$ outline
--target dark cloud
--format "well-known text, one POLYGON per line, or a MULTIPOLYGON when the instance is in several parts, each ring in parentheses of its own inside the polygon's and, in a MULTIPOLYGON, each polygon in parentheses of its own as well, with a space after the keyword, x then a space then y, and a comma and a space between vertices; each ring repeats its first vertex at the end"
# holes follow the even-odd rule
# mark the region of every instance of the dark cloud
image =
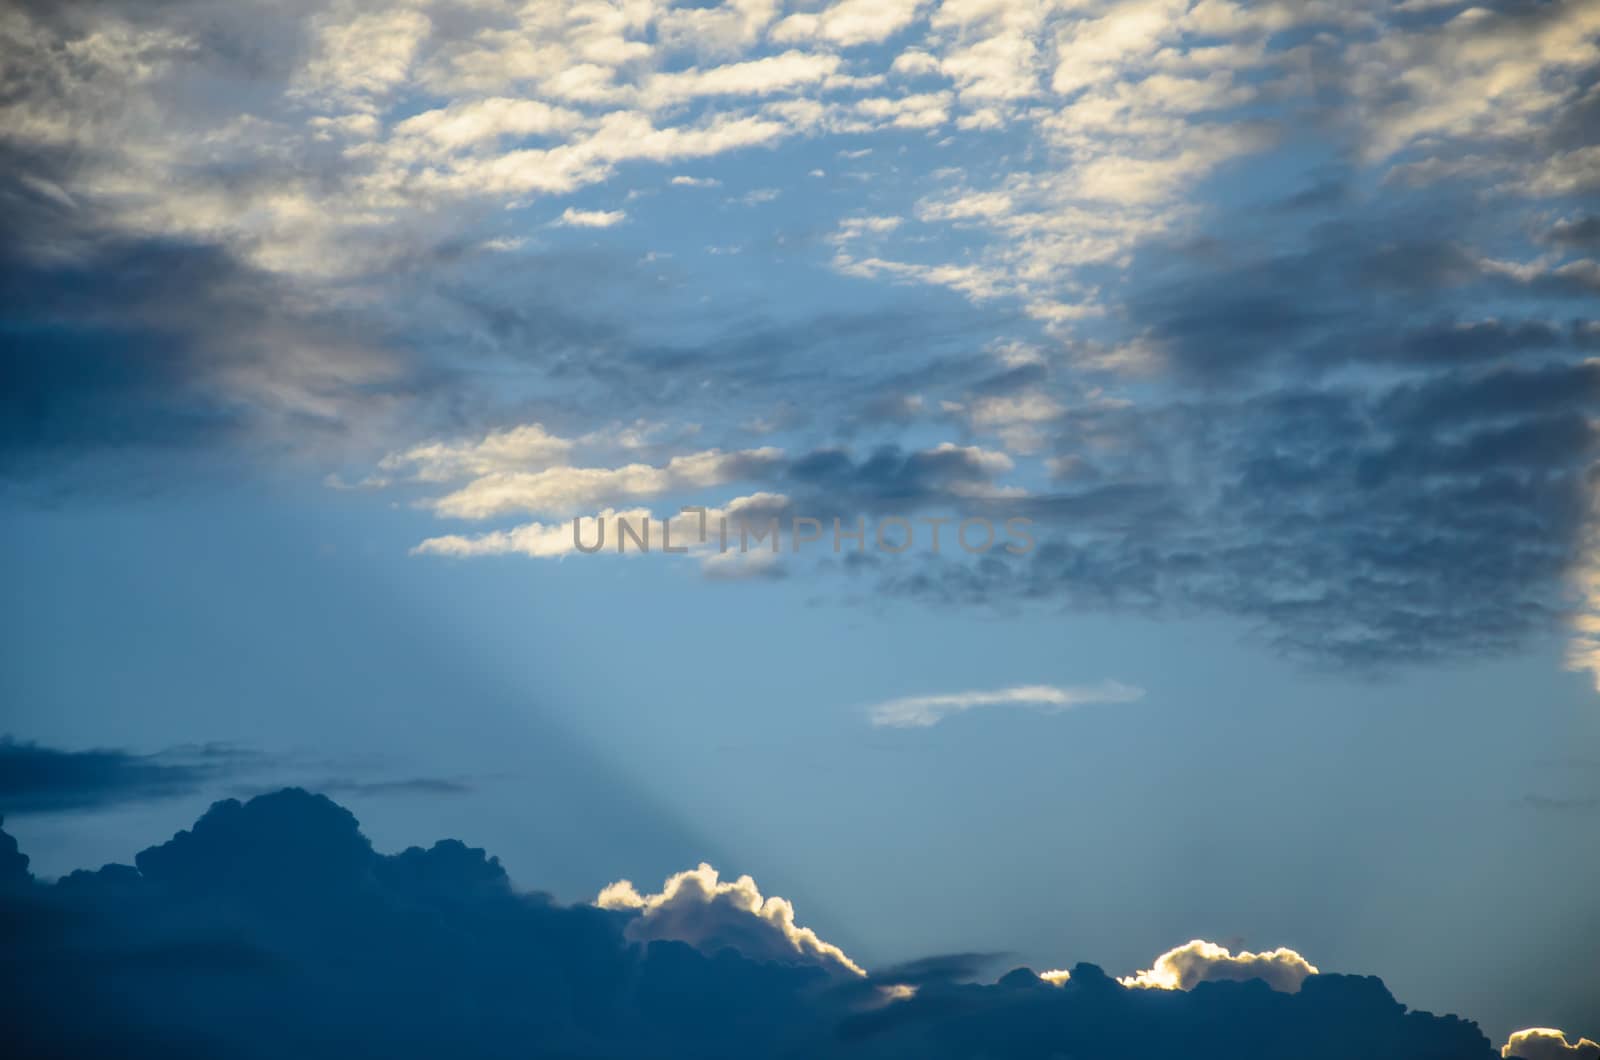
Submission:
MULTIPOLYGON (((272 754, 216 744, 178 746, 151 754, 138 754, 120 749, 62 750, 0 737, 0 813, 18 815, 99 810, 123 804, 187 796, 220 787, 245 795, 260 795, 278 789, 283 785, 240 784, 236 781, 249 774, 285 775, 307 769, 290 755, 272 754)), ((344 795, 374 797, 409 795, 431 797, 465 794, 476 789, 466 779, 437 777, 363 778, 359 776, 326 778, 316 785, 320 790, 344 795)))
POLYGON ((220 748, 183 749, 152 755, 138 755, 119 750, 62 751, 0 738, 0 813, 23 814, 96 809, 123 803, 174 797, 195 793, 226 770, 234 759, 234 752, 220 748))
POLYGON ((908 512, 924 506, 950 502, 963 495, 963 490, 981 490, 1011 466, 1009 459, 992 452, 983 452, 971 447, 948 446, 908 451, 896 446, 882 446, 860 459, 844 449, 817 449, 791 461, 784 472, 784 481, 802 492, 814 493, 818 499, 831 498, 830 512, 834 506, 857 511, 897 510, 908 512))
MULTIPOLYGON (((425 796, 445 796, 467 794, 476 790, 474 785, 464 780, 432 777, 413 777, 403 779, 367 781, 351 779, 329 779, 306 785, 324 793, 359 797, 420 795, 425 796)), ((234 793, 245 798, 261 795, 278 789, 278 785, 238 788, 234 793)))
POLYGON ((316 308, 281 277, 250 265, 229 248, 188 239, 123 233, 91 200, 60 200, 42 192, 67 164, 47 152, 0 144, 0 220, 13 235, 0 249, 0 477, 14 481, 100 472, 97 483, 111 485, 135 468, 148 480, 172 484, 195 475, 203 461, 221 456, 260 456, 290 443, 305 446, 337 440, 418 380, 391 375, 402 357, 343 314, 316 308))
POLYGON ((32 882, 15 854, 1 858, 0 922, 13 926, 0 972, 7 1056, 347 1056, 352 1050, 392 1057, 879 1057, 1155 1060, 1176 1054, 1215 1060, 1389 1056, 1418 1060, 1488 1060, 1496 1054, 1473 1023, 1406 1010, 1375 978, 1312 974, 1291 994, 1258 981, 1200 982, 1190 991, 1125 988, 1093 965, 1079 963, 1060 987, 1020 968, 987 985, 973 981, 993 956, 937 957, 864 978, 838 978, 815 966, 763 959, 739 949, 749 936, 704 949, 670 938, 631 939, 639 910, 563 905, 513 887, 496 858, 452 840, 387 856, 375 853, 351 814, 326 798, 293 788, 244 802, 218 802, 190 829, 138 855, 136 864, 75 873, 50 886, 32 882))
POLYGON ((1543 236, 1544 241, 1558 246, 1589 250, 1600 249, 1600 215, 1593 214, 1556 222, 1543 236))

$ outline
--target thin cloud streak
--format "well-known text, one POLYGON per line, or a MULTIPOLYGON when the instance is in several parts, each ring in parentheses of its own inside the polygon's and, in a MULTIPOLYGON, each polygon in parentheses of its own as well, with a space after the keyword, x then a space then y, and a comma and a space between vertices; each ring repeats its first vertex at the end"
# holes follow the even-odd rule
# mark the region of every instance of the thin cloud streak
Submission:
POLYGON ((937 724, 947 716, 980 708, 996 706, 1026 706, 1053 712, 1083 705, 1134 702, 1144 697, 1144 689, 1114 680, 1105 680, 1093 685, 1079 686, 1026 685, 993 690, 902 697, 876 704, 868 708, 869 719, 875 727, 906 728, 926 728, 937 724))

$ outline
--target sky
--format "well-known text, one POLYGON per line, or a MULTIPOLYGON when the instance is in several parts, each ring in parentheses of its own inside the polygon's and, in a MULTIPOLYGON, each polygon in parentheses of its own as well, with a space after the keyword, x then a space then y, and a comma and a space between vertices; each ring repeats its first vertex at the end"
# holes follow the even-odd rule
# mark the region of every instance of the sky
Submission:
POLYGON ((1408 1005, 1476 1020, 1496 1046, 1521 1027, 1599 1037, 1600 569, 1596 562, 1600 316, 1600 4, 997 0, 243 3, 21 1, 0 11, 0 622, 0 811, 40 881, 136 857, 225 800, 298 784, 350 808, 379 852, 448 836, 494 852, 513 884, 584 904, 621 879, 641 893, 705 862, 791 901, 803 925, 862 969, 978 952, 1044 971, 1087 961, 1128 977, 1192 938, 1262 954, 1285 947, 1325 972, 1378 975, 1408 1005), (653 548, 617 554, 618 516, 654 526, 653 548), (774 519, 779 545, 738 540, 774 519))

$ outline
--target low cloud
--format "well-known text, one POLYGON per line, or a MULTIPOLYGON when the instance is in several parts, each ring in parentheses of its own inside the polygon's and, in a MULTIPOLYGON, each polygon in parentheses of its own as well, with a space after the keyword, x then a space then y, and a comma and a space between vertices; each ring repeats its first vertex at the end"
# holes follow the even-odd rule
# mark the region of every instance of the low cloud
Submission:
POLYGON ((1112 680, 1106 680, 1093 685, 1080 686, 1025 685, 993 690, 901 697, 870 706, 867 712, 872 725, 880 727, 905 728, 929 727, 937 724, 947 716, 976 709, 997 706, 1024 706, 1052 712, 1083 705, 1133 702, 1143 697, 1144 689, 1112 680))
POLYGON ((862 976, 866 973, 838 947, 820 939, 812 929, 796 925, 793 905, 781 896, 763 896, 752 877, 744 875, 731 882, 721 881, 715 868, 703 862, 697 868, 671 875, 657 894, 641 894, 628 879, 604 887, 595 902, 600 908, 638 913, 625 930, 628 938, 643 942, 665 938, 685 942, 711 955, 726 947, 758 959, 817 965, 831 972, 847 972, 862 976))
MULTIPOLYGON (((684 1056, 858 1058, 1084 1057, 1155 1060, 1178 1053, 1199 1060, 1299 1054, 1298 1043, 1316 1043, 1315 1055, 1494 1060, 1497 1051, 1472 1022, 1406 1009, 1377 978, 1320 974, 1288 951, 1234 955, 1198 942, 1163 956, 1145 978, 1172 969, 1170 990, 1122 984, 1088 962, 1042 977, 1022 967, 986 983, 978 978, 994 954, 957 954, 908 962, 871 975, 796 921, 789 902, 762 893, 748 876, 725 882, 709 865, 674 875, 653 895, 619 881, 592 904, 562 905, 544 894, 517 890, 496 857, 452 839, 387 855, 374 850, 353 814, 325 797, 290 788, 249 800, 217 802, 190 828, 120 864, 40 883, 11 838, 0 831, 0 921, 15 927, 0 967, 0 1023, 6 1056, 340 1055, 355 1040, 373 1054, 487 1060, 513 1055, 668 1058, 684 1056)), ((1554 1032, 1524 1031, 1510 1042, 1526 1060, 1596 1060, 1592 1041, 1570 1045, 1554 1032)))

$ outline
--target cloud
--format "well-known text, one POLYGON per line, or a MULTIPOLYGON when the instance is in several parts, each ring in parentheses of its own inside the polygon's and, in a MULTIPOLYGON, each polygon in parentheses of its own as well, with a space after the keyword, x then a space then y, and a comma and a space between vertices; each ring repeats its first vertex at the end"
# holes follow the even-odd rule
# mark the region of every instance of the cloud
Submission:
POLYGON ((709 954, 728 947, 754 959, 813 964, 833 972, 865 973, 837 947, 820 939, 813 930, 795 924, 793 904, 778 896, 764 897, 748 874, 730 882, 721 881, 716 870, 706 863, 667 878, 659 894, 640 894, 631 882, 622 879, 602 889, 595 903, 599 908, 637 912, 626 928, 627 937, 639 941, 670 939, 688 943, 709 954))
POLYGON ((819 12, 790 15, 774 26, 771 32, 773 39, 781 42, 818 38, 847 47, 882 41, 910 24, 922 0, 835 0, 819 12))
POLYGON ((561 215, 557 223, 569 227, 605 228, 614 226, 626 220, 626 213, 620 210, 614 211, 586 211, 568 207, 561 215))
POLYGON ((1292 993, 1300 989, 1307 977, 1318 974, 1318 969, 1293 950, 1283 948, 1261 953, 1242 951, 1235 955, 1223 946, 1197 939, 1161 954, 1151 967, 1121 981, 1127 987, 1170 990, 1192 990, 1196 985, 1206 982, 1261 980, 1276 990, 1292 993))
POLYGON ((530 522, 507 530, 498 530, 476 535, 442 535, 425 539, 412 549, 412 554, 469 557, 500 555, 519 555, 531 558, 556 558, 581 552, 580 543, 585 547, 615 545, 621 533, 617 526, 621 521, 641 532, 646 525, 659 525, 649 509, 637 508, 620 511, 609 507, 568 522, 551 523, 530 522), (605 538, 608 527, 610 538, 605 538))
POLYGON ((155 754, 142 755, 114 749, 64 751, 6 738, 0 739, 0 813, 27 814, 97 810, 117 805, 186 796, 250 762, 253 755, 221 746, 175 748, 155 754))
MULTIPOLYGON (((398 796, 450 796, 468 794, 476 790, 473 784, 462 780, 436 777, 411 777, 394 780, 364 780, 333 778, 306 785, 324 793, 346 796, 369 797, 398 796)), ((235 794, 252 797, 280 790, 280 784, 266 787, 259 786, 236 790, 235 794)))
POLYGON ((396 475, 413 476, 421 482, 440 483, 498 472, 523 472, 566 464, 575 445, 574 441, 551 434, 542 424, 534 423, 489 432, 478 440, 432 441, 384 456, 378 464, 379 482, 396 475))
POLYGON ((918 728, 936 725, 947 716, 975 709, 996 706, 1026 706, 1054 712, 1082 705, 1132 702, 1144 697, 1143 689, 1108 680, 1089 686, 1058 686, 1042 685, 1020 686, 994 690, 903 697, 876 704, 866 709, 871 723, 877 727, 918 728))
MULTIPOLYGON (((98 811, 129 804, 191 796, 218 788, 253 795, 278 790, 283 784, 241 783, 250 777, 292 775, 306 770, 312 763, 296 761, 295 756, 251 750, 221 744, 181 745, 150 754, 138 754, 120 749, 62 750, 0 737, 0 814, 25 815, 98 811)), ((321 778, 314 786, 325 792, 363 796, 410 795, 455 795, 474 790, 465 780, 422 776, 392 778, 362 777, 357 769, 356 775, 321 778)))
POLYGON ((1065 1055, 1160 1060, 1175 1048, 1198 1060, 1305 1053, 1338 1057, 1365 1055, 1493 1060, 1495 1049, 1470 1022, 1406 1009, 1375 978, 1306 974, 1291 993, 1259 981, 1199 981, 1186 991, 1126 988, 1093 964, 1076 963, 1052 985, 1025 968, 979 982, 993 955, 956 953, 861 974, 842 953, 796 924, 788 902, 762 893, 747 876, 729 883, 707 866, 672 876, 656 895, 619 881, 594 904, 567 905, 515 886, 496 857, 452 839, 387 855, 374 850, 352 813, 323 796, 288 788, 252 799, 216 802, 192 827, 140 852, 133 864, 76 872, 50 884, 34 880, 12 839, 0 831, 0 914, 10 926, 0 992, 7 1055, 190 1056, 255 1053, 334 1058, 355 1041, 383 1056, 489 1058, 518 1054, 640 1057, 922 1057, 928 1060, 1065 1055))
MULTIPOLYGON (((11 88, 0 105, 0 210, 10 239, 0 257, 0 473, 10 482, 88 481, 115 490, 309 456, 318 474, 452 438, 358 481, 449 482, 461 518, 537 515, 521 534, 494 529, 479 550, 552 555, 551 516, 523 502, 626 508, 656 497, 673 457, 744 451, 738 424, 776 426, 786 453, 751 485, 838 512, 1009 504, 1071 523, 1027 560, 872 571, 880 589, 921 599, 1235 617, 1275 650, 1318 665, 1371 669, 1506 652, 1571 625, 1574 664, 1593 667, 1592 617, 1564 594, 1585 584, 1595 457, 1593 259, 1594 4, 1360 6, 1109 1, 1090 4, 842 2, 789 10, 767 0, 712 5, 296 5, 246 1, 219 14, 188 4, 21 5, 0 23, 11 88), (744 244, 756 296, 730 314, 734 286, 653 302, 682 277, 584 240, 552 239, 535 218, 653 225, 667 196, 610 211, 549 200, 596 184, 734 181, 717 164, 757 147, 802 173, 823 155, 847 160, 804 227, 775 216, 771 245, 744 244), (666 403, 724 433, 688 448, 603 456, 582 439, 666 403), (782 279, 817 248, 852 285, 894 285, 895 308, 864 314, 792 307, 809 296, 782 279), (1024 385, 990 391, 972 349, 1035 347, 1042 369, 1024 385), (952 449, 995 441, 1015 467, 927 451, 930 422, 953 428, 952 449), (550 428, 489 451, 486 426, 533 420, 550 428)), ((686 269, 704 234, 678 244, 668 223, 649 245, 686 269)), ((474 537, 429 538, 464 553, 474 537)))
POLYGON ((783 452, 774 447, 732 452, 710 450, 676 456, 660 467, 637 463, 611 468, 558 466, 539 471, 489 471, 459 489, 427 502, 437 515, 454 518, 481 519, 519 512, 536 513, 587 514, 606 502, 656 496, 676 490, 700 489, 750 478, 777 465, 783 452))
POLYGON ((1600 1044, 1582 1037, 1575 1043, 1569 1042, 1563 1031, 1547 1028, 1530 1028, 1512 1033, 1500 1053, 1501 1057, 1522 1060, 1597 1060, 1600 1056, 1600 1044))

